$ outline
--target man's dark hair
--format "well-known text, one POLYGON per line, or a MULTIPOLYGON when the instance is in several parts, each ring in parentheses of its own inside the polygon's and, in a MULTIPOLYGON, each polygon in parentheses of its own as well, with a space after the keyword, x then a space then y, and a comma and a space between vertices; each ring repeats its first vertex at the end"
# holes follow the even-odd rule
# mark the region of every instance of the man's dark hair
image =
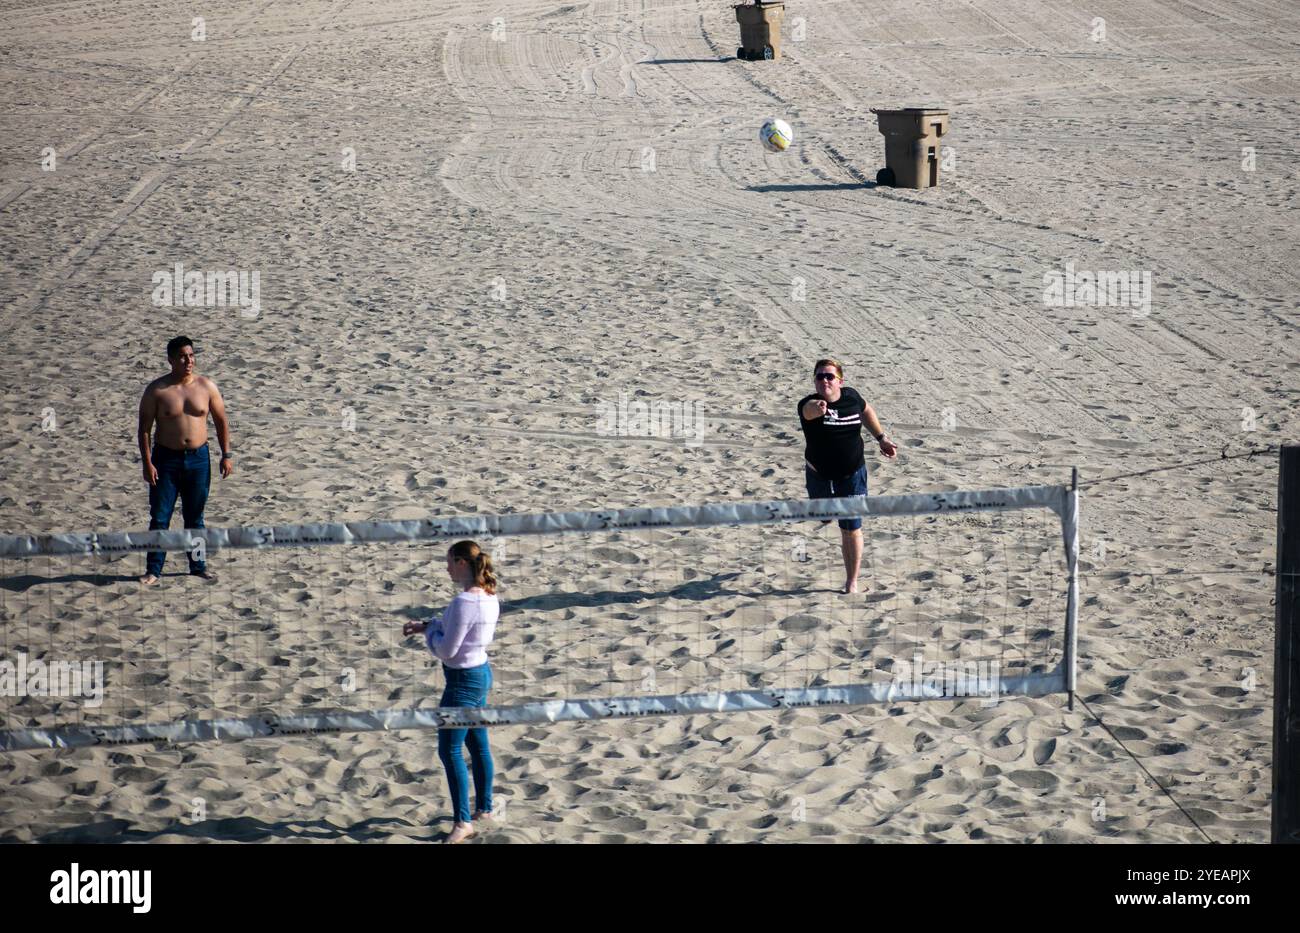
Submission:
POLYGON ((832 358, 824 358, 817 361, 814 367, 814 375, 824 366, 833 366, 841 380, 843 379, 843 368, 840 362, 832 358))
POLYGON ((174 358, 184 346, 189 346, 193 347, 193 341, 186 336, 176 336, 169 341, 167 345, 167 355, 169 359, 174 358))

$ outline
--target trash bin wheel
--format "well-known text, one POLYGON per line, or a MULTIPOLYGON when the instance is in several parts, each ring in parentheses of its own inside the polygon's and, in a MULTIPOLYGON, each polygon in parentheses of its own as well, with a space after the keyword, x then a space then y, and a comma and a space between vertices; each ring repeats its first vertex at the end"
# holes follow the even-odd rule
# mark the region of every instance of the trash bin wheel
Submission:
POLYGON ((736 52, 736 56, 737 60, 745 60, 745 50, 743 47, 739 47, 736 52))
POLYGON ((878 170, 876 177, 877 185, 886 186, 895 186, 895 174, 892 169, 887 167, 878 170))
POLYGON ((769 45, 764 46, 763 53, 763 60, 772 60, 774 57, 774 52, 773 48, 769 45))

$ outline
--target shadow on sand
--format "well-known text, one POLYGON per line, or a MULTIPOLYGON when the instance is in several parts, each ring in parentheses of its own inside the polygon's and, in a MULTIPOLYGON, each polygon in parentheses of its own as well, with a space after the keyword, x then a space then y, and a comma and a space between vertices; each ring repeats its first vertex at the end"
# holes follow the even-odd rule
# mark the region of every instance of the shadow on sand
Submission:
POLYGON ((448 832, 431 826, 419 827, 407 821, 393 818, 372 818, 347 826, 336 825, 325 820, 293 820, 271 823, 249 817, 240 817, 194 823, 176 823, 155 831, 134 829, 129 821, 121 819, 102 820, 50 832, 35 838, 34 842, 45 844, 123 843, 150 842, 166 836, 182 837, 188 841, 259 842, 274 838, 306 840, 337 840, 370 841, 392 837, 394 828, 407 827, 415 832, 402 834, 415 841, 439 842, 448 832))
POLYGON ((833 191, 873 189, 880 186, 873 182, 866 182, 841 183, 817 185, 813 184, 773 185, 750 186, 747 190, 755 192, 790 192, 813 191, 833 191))
POLYGON ((138 583, 138 575, 102 574, 65 574, 57 576, 45 577, 29 574, 19 576, 7 577, 0 580, 0 588, 14 592, 25 592, 34 586, 67 583, 88 583, 98 586, 105 586, 123 583, 138 583))
POLYGON ((658 65, 687 64, 700 63, 704 64, 729 62, 735 60, 734 56, 726 56, 728 57, 683 59, 662 59, 648 60, 636 62, 637 65, 658 65))
MULTIPOLYGON (((839 593, 838 588, 813 586, 790 589, 767 589, 747 592, 722 585, 739 577, 740 573, 736 572, 683 583, 670 589, 656 591, 632 590, 581 592, 554 592, 512 600, 501 600, 500 607, 502 614, 519 611, 545 612, 568 609, 596 609, 607 606, 674 599, 699 601, 727 597, 747 597, 753 599, 793 597, 805 597, 817 593, 839 593)), ((406 607, 395 612, 402 617, 414 619, 427 619, 431 614, 443 611, 446 604, 437 606, 406 607)))

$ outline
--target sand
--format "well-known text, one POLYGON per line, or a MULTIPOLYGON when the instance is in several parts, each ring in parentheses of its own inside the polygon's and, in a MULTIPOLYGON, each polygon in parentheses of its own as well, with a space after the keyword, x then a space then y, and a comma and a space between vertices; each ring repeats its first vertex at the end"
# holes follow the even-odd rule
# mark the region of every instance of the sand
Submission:
MULTIPOLYGON (((141 386, 164 370, 165 339, 187 332, 225 395, 235 431, 237 474, 213 485, 209 525, 801 497, 801 440, 791 412, 819 355, 836 355, 903 449, 896 463, 869 454, 874 494, 1064 482, 1075 465, 1084 481, 1294 439, 1297 413, 1295 63, 1300 14, 1285 5, 1118 3, 791 3, 807 32, 780 63, 732 62, 738 32, 730 6, 689 0, 629 4, 345 2, 238 3, 206 20, 207 40, 191 41, 192 8, 165 3, 11 5, 0 15, 4 340, 0 350, 0 526, 6 533, 147 527, 133 428, 141 386), (873 188, 884 149, 868 107, 947 105, 955 162, 936 191, 873 188), (620 392, 710 404, 706 442, 602 436, 595 412, 620 392), (151 276, 180 262, 190 269, 258 270, 262 309, 155 307, 151 276), (1151 272, 1151 310, 1043 305, 1044 276, 1065 268, 1151 272), (759 148, 755 129, 770 114, 793 124, 797 145, 780 158, 759 148)), ((1095 715, 1060 698, 550 726, 495 732, 501 822, 483 841, 1266 841, 1269 822, 1275 458, 1167 472, 1084 488, 1080 694, 1095 715), (1195 827, 1132 759, 1131 750, 1200 825, 1195 827)), ((0 758, 2 840, 427 841, 449 829, 446 786, 427 733, 13 755, 0 758)), ((168 591, 142 596, 127 580, 33 582, 43 568, 6 565, 6 650, 91 605, 113 626, 166 618, 192 581, 168 577, 168 591)), ((231 604, 262 598, 233 572, 221 584, 231 604)), ((294 568, 268 591, 278 600, 304 581, 294 568)), ((252 648, 230 660, 255 667, 268 659, 252 648)))

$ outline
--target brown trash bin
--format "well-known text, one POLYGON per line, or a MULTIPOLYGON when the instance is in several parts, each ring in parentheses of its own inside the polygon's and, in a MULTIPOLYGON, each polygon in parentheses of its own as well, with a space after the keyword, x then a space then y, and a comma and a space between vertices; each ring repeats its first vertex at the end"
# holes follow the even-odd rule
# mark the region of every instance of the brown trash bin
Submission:
POLYGON ((784 14, 784 2, 763 2, 759 0, 752 4, 741 4, 734 7, 741 34, 741 46, 737 49, 736 58, 744 60, 777 60, 781 58, 781 24, 784 14))
POLYGON ((949 130, 949 117, 947 109, 933 108, 906 108, 894 110, 872 108, 871 112, 877 114, 879 131, 885 136, 886 167, 877 173, 877 184, 906 188, 924 188, 939 186, 940 139, 949 130))

